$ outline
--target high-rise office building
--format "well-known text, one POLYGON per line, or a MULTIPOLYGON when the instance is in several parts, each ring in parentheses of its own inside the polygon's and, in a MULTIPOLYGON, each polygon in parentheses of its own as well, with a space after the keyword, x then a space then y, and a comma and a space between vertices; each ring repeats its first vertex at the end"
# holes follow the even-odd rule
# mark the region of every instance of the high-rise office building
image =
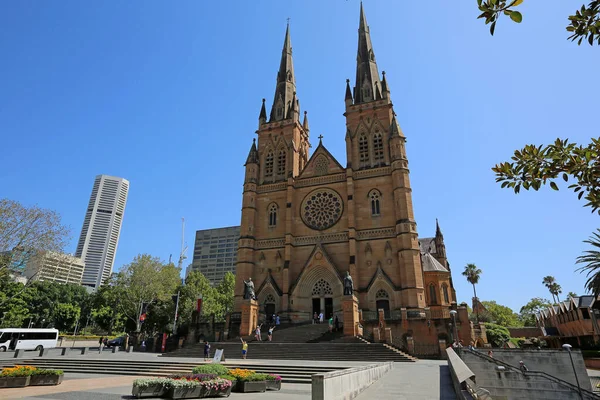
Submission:
POLYGON ((186 272, 186 276, 192 271, 199 271, 214 285, 220 283, 226 272, 231 272, 235 274, 238 242, 240 235, 240 226, 228 227, 196 231, 193 260, 192 264, 186 272))
POLYGON ((82 285, 97 288, 111 276, 118 243, 129 189, 129 183, 126 179, 104 175, 98 175, 95 180, 75 256, 84 260, 85 264, 82 281, 82 285))

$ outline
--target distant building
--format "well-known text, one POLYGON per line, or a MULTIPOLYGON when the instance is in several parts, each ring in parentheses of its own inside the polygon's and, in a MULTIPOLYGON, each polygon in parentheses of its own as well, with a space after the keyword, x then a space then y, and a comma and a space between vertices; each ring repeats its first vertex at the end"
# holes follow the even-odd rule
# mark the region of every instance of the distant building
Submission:
POLYGON ((193 260, 192 264, 186 271, 186 276, 193 271, 199 271, 214 285, 218 284, 223 278, 226 272, 231 272, 235 274, 238 243, 240 235, 240 226, 234 226, 230 227, 202 230, 197 231, 195 240, 193 260))
POLYGON ((108 279, 112 272, 116 252, 129 189, 129 183, 126 179, 104 175, 98 175, 95 179, 90 200, 85 217, 75 256, 84 260, 85 264, 82 281, 83 285, 96 288, 108 279))
POLYGON ((40 252, 29 259, 25 268, 24 276, 31 281, 51 281, 63 284, 81 284, 85 265, 82 259, 71 255, 53 252, 40 252))

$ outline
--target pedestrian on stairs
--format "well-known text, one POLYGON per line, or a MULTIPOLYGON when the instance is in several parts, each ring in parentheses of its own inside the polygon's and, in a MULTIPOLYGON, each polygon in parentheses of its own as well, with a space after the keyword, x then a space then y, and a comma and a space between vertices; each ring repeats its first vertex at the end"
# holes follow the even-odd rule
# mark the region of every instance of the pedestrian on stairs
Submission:
POLYGON ((246 359, 247 356, 248 346, 247 342, 242 339, 244 338, 240 338, 240 339, 242 343, 242 358, 245 359, 246 359))
POLYGON ((206 339, 204 342, 204 361, 207 361, 210 357, 210 347, 211 347, 208 341, 206 339))
POLYGON ((520 360, 519 365, 520 363, 519 368, 524 375, 526 371, 527 373, 528 371, 528 369, 522 360, 521 362, 520 360))
POLYGON ((275 326, 271 326, 268 330, 268 341, 270 342, 272 341, 272 337, 273 331, 275 328, 275 326))
POLYGON ((261 328, 262 324, 261 324, 257 326, 255 332, 255 337, 257 341, 262 341, 261 330, 261 328))
POLYGON ((319 323, 323 323, 324 321, 324 316, 322 311, 319 315, 319 323))
POLYGON ((313 317, 313 324, 316 324, 318 320, 318 316, 316 312, 314 312, 313 317))
POLYGON ((280 316, 278 315, 276 315, 276 326, 279 326, 280 324, 280 316))
POLYGON ((336 332, 339 331, 339 320, 337 315, 336 314, 334 323, 335 327, 335 330, 336 332))

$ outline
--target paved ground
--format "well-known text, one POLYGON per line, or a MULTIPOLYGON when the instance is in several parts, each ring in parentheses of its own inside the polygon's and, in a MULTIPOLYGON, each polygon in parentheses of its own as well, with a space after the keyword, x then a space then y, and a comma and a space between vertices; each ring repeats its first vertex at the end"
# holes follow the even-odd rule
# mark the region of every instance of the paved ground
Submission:
POLYGON ((446 361, 428 360, 421 360, 415 363, 395 363, 394 369, 368 388, 357 397, 358 400, 368 400, 372 399, 383 400, 393 399, 398 400, 410 399, 413 400, 430 400, 434 399, 447 400, 454 400, 456 399, 446 361))
MULTIPOLYGON (((450 378, 447 372, 447 367, 444 361, 421 360, 415 363, 395 363, 394 369, 358 396, 359 400, 375 399, 379 400, 404 399, 429 400, 434 399, 451 400, 455 399, 450 378)), ((62 384, 57 386, 43 387, 31 387, 16 389, 2 389, 1 399, 52 400, 110 400, 131 399, 132 381, 137 378, 133 376, 100 375, 67 373, 62 384)), ((232 393, 230 398, 234 399, 255 400, 283 399, 288 400, 305 400, 311 398, 311 384, 283 384, 280 392, 270 391, 265 393, 247 394, 232 393)), ((329 365, 334 364, 327 362, 311 362, 311 365, 329 365)), ((272 361, 260 360, 265 363, 276 364, 272 361)), ((296 361, 295 363, 306 365, 306 362, 296 361)))

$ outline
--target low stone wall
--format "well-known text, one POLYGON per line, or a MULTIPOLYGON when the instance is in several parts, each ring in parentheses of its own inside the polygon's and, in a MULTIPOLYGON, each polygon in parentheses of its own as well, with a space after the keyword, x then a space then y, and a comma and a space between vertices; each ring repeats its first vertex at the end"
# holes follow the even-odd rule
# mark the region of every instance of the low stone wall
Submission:
POLYGON ((600 370, 600 358, 584 358, 584 361, 586 368, 591 369, 596 369, 600 370))
POLYGON ((349 400, 355 398, 360 393, 384 375, 393 369, 393 362, 385 362, 352 368, 321 374, 316 374, 312 376, 312 400, 349 400))

